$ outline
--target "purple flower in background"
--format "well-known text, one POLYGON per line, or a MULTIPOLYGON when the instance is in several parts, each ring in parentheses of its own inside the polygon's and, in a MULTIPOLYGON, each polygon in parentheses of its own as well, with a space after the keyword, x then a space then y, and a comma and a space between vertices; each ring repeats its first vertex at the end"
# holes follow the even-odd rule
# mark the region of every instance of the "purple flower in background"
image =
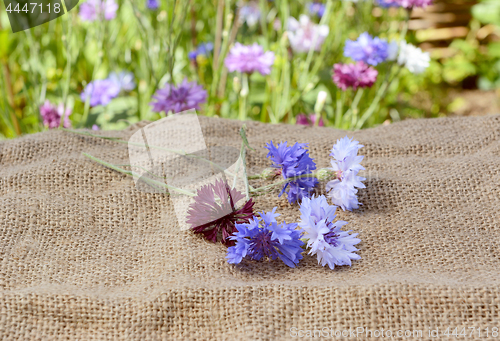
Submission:
POLYGON ((80 5, 79 16, 84 21, 88 21, 92 22, 103 17, 106 20, 110 20, 116 18, 116 13, 118 6, 114 0, 89 0, 80 5))
POLYGON ((253 207, 254 203, 251 198, 238 210, 235 206, 237 202, 245 197, 242 193, 235 189, 230 189, 226 182, 218 179, 215 183, 204 186, 196 192, 198 196, 194 197, 195 202, 189 205, 187 218, 187 222, 195 233, 202 233, 206 239, 215 243, 217 242, 217 236, 220 232, 222 238, 221 242, 226 245, 234 245, 234 241, 230 240, 230 235, 238 231, 234 225, 246 223, 253 217, 253 207))
POLYGON ((103 105, 104 106, 108 104, 113 98, 117 97, 121 90, 120 86, 113 81, 109 79, 102 80, 97 80, 90 83, 86 86, 80 97, 83 102, 86 102, 88 96, 89 98, 90 107, 91 106, 103 105))
POLYGON ((69 119, 70 113, 71 115, 71 110, 69 109, 64 110, 64 106, 62 103, 57 106, 53 104, 47 99, 40 108, 40 114, 43 120, 43 124, 50 129, 56 128, 60 127, 61 119, 64 115, 63 126, 65 128, 71 128, 71 123, 69 119))
POLYGON ((122 71, 121 73, 112 72, 109 74, 108 79, 112 81, 118 86, 119 86, 121 90, 129 91, 134 90, 136 86, 134 78, 134 74, 131 72, 122 71))
POLYGON ((347 88, 351 87, 355 90, 359 87, 370 87, 374 84, 376 80, 378 75, 378 71, 372 67, 370 67, 363 62, 358 62, 354 64, 335 64, 333 71, 333 80, 336 85, 341 89, 345 91, 347 88))
POLYGON ((249 74, 257 71, 263 75, 268 75, 271 71, 271 66, 273 65, 275 56, 273 52, 269 51, 265 52, 261 46, 256 43, 247 46, 237 43, 231 49, 225 60, 225 65, 230 72, 236 71, 249 74))
POLYGON ((356 41, 346 40, 344 51, 344 56, 349 57, 356 61, 362 61, 366 63, 374 66, 386 60, 388 56, 388 43, 384 40, 377 37, 373 38, 366 32, 365 32, 360 35, 356 41))
POLYGON ((296 178, 301 175, 309 174, 316 169, 316 165, 309 155, 305 148, 308 144, 297 143, 289 148, 286 141, 275 146, 271 140, 266 146, 269 151, 267 157, 273 161, 272 167, 277 168, 281 173, 284 179, 293 179, 284 185, 279 195, 280 197, 288 188, 288 192, 287 200, 291 203, 310 196, 318 181, 315 177, 310 177, 296 178))
POLYGON ((199 105, 206 102, 207 97, 207 93, 200 84, 199 86, 196 82, 189 82, 185 78, 180 85, 176 86, 168 83, 161 89, 156 91, 155 95, 153 97, 156 101, 149 104, 153 106, 153 111, 158 113, 163 112, 167 113, 171 111, 174 113, 178 113, 190 109, 200 109, 199 105))
POLYGON ((230 239, 235 240, 237 244, 228 248, 227 258, 229 264, 239 264, 245 256, 250 259, 258 261, 265 257, 274 260, 279 258, 289 267, 295 267, 303 257, 301 247, 305 244, 300 239, 301 231, 296 229, 297 223, 285 224, 287 223, 277 224, 276 217, 280 215, 275 213, 277 206, 270 212, 260 212, 260 217, 254 216, 247 224, 236 224, 237 232, 232 235, 230 239))
POLYGON ((261 14, 259 7, 259 5, 255 2, 248 2, 247 4, 242 6, 239 11, 239 17, 240 23, 245 23, 250 27, 251 27, 257 24, 260 18, 261 14))
POLYGON ((362 182, 366 179, 357 175, 359 171, 364 169, 360 164, 364 156, 357 155, 359 149, 363 146, 357 141, 350 139, 347 136, 342 139, 338 140, 331 150, 331 154, 332 158, 331 163, 332 167, 330 169, 336 174, 336 179, 329 181, 326 186, 326 190, 333 204, 340 207, 344 210, 350 210, 359 208, 359 203, 356 195, 358 190, 355 188, 366 188, 362 182))
POLYGON ((94 124, 92 127, 92 130, 95 131, 99 131, 100 129, 98 125, 94 124))
MULTIPOLYGON (((296 123, 297 125, 301 125, 314 126, 316 119, 316 114, 311 114, 307 115, 303 114, 298 114, 296 118, 296 123)), ((324 126, 324 122, 322 118, 320 117, 319 119, 318 126, 324 126)))
POLYGON ((325 39, 329 33, 329 27, 326 25, 318 25, 312 22, 307 15, 300 15, 299 21, 292 17, 289 18, 288 25, 288 37, 291 46, 294 52, 308 52, 312 47, 315 51, 319 51, 325 39), (315 36, 317 40, 314 40, 315 36), (313 46, 314 41, 315 45, 313 46))
POLYGON ((376 4, 380 6, 385 8, 392 7, 400 7, 399 0, 376 0, 376 4))
POLYGON ((323 266, 327 265, 333 270, 335 266, 347 265, 351 266, 351 260, 356 260, 362 258, 353 252, 358 250, 354 245, 360 242, 360 239, 355 238, 358 234, 348 234, 352 231, 342 231, 340 228, 348 223, 344 221, 334 221, 336 217, 335 212, 337 207, 328 204, 326 198, 322 196, 303 199, 300 205, 301 219, 299 226, 303 229, 304 233, 302 238, 307 239, 307 247, 311 249, 309 254, 313 255, 317 255, 318 262, 323 266))
POLYGON ((377 4, 381 6, 382 7, 400 7, 409 8, 420 7, 424 8, 432 4, 434 0, 377 0, 377 4))
POLYGON ((310 14, 316 15, 320 18, 323 16, 326 8, 325 4, 317 2, 311 2, 313 3, 308 3, 308 9, 310 14))
POLYGON ((213 51, 214 46, 212 42, 208 42, 206 43, 200 43, 197 48, 193 51, 189 52, 188 56, 190 60, 196 61, 196 59, 199 55, 208 56, 211 51, 213 51))
POLYGON ((157 0, 146 0, 146 7, 151 10, 155 10, 159 8, 159 1, 157 0))
POLYGON ((432 5, 433 1, 434 0, 399 0, 399 3, 400 1, 402 7, 407 8, 420 7, 424 8, 430 5, 432 5))

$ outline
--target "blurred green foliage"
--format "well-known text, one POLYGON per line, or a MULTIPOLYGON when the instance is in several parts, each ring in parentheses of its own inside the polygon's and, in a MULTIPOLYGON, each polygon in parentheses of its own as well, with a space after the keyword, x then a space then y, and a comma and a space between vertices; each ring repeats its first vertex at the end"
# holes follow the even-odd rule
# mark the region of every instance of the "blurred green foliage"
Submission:
MULTIPOLYGON (((150 110, 151 96, 167 82, 179 83, 185 78, 196 81, 208 91, 210 97, 199 113, 237 119, 239 106, 234 75, 227 72, 221 63, 215 65, 212 54, 195 62, 189 60, 188 55, 200 42, 214 42, 219 38, 224 49, 223 41, 231 40, 236 21, 238 4, 232 0, 192 1, 167 0, 155 11, 147 9, 144 1, 119 0, 117 18, 107 21, 81 22, 77 8, 62 17, 32 29, 13 34, 10 30, 4 4, 0 3, 0 138, 12 138, 22 134, 45 130, 39 111, 40 105, 47 99, 56 104, 63 103, 72 110, 71 119, 73 126, 91 128, 95 123, 103 129, 120 129, 140 120, 156 120, 163 116, 150 110), (118 72, 123 70, 134 72, 137 87, 125 96, 114 98, 109 105, 86 108, 79 95, 91 80, 106 78, 111 71, 118 72), (222 31, 216 31, 218 19, 222 21, 222 31), (225 10, 218 14, 218 6, 221 1, 225 10)), ((349 116, 336 117, 339 100, 343 99, 343 114, 352 102, 356 92, 349 90, 343 93, 332 82, 332 68, 334 63, 349 61, 342 55, 345 39, 355 39, 364 31, 388 40, 399 40, 407 13, 404 9, 379 9, 370 1, 328 1, 333 8, 327 21, 330 31, 321 51, 313 53, 308 61, 307 54, 295 55, 290 50, 283 28, 289 15, 298 18, 300 14, 308 12, 306 1, 278 0, 271 2, 261 0, 257 2, 264 15, 256 26, 244 24, 236 28, 233 43, 237 41, 246 44, 257 42, 277 55, 272 74, 266 77, 256 74, 251 74, 248 118, 265 122, 294 122, 298 113, 312 113, 318 92, 322 90, 329 93, 324 112, 327 125, 345 129, 354 129, 358 114, 369 108, 386 75, 396 72, 387 65, 379 65, 379 79, 373 88, 365 90, 357 110, 349 116), (276 20, 281 23, 276 29, 276 20)), ((395 121, 410 117, 434 116, 440 113, 439 105, 430 104, 428 111, 413 103, 420 93, 426 93, 425 98, 439 97, 437 90, 443 80, 456 80, 479 71, 470 58, 480 58, 477 49, 470 49, 467 42, 455 42, 454 46, 459 52, 456 57, 444 64, 444 73, 439 63, 432 61, 429 69, 423 75, 415 75, 403 68, 362 128, 376 126, 387 120, 395 121)), ((492 44, 489 48, 497 57, 500 53, 500 46, 492 44)), ((496 73, 486 77, 497 83, 499 68, 496 73)), ((408 41, 413 41, 411 33, 408 41)))
POLYGON ((477 77, 477 86, 483 90, 492 90, 500 87, 500 41, 498 41, 500 36, 500 1, 496 0, 480 0, 480 2, 472 7, 472 13, 473 19, 470 23, 470 29, 469 33, 465 39, 455 39, 450 46, 452 50, 452 56, 444 59, 442 63, 442 67, 443 79, 448 83, 454 85, 458 84, 469 77, 477 77))

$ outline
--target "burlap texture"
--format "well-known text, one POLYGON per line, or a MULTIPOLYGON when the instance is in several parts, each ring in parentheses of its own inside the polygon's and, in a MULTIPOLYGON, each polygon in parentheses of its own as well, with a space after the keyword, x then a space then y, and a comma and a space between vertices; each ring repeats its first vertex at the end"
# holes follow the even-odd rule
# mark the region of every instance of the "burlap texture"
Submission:
MULTIPOLYGON (((361 260, 355 261, 352 267, 322 268, 314 257, 306 255, 297 268, 289 268, 279 261, 262 263, 245 261, 239 266, 227 265, 224 245, 210 243, 188 231, 180 231, 167 195, 137 191, 131 178, 110 170, 83 157, 82 151, 119 165, 128 163, 127 146, 55 130, 0 143, 0 340, 209 340, 290 340, 300 330, 347 330, 361 327, 373 330, 423 330, 423 336, 393 339, 446 339, 428 337, 428 330, 452 328, 483 328, 481 337, 476 333, 463 339, 498 339, 485 337, 484 328, 500 327, 500 116, 474 118, 449 118, 407 121, 346 134, 361 141, 366 189, 360 190, 359 199, 363 206, 352 212, 339 211, 339 218, 349 221, 347 227, 359 233, 361 260)), ((248 161, 252 172, 268 166, 264 144, 270 140, 309 143, 311 156, 321 168, 329 165, 329 150, 346 132, 332 129, 247 122, 249 143, 257 149, 249 152, 248 161)), ((239 121, 199 117, 208 146, 240 146, 239 121)), ((298 221, 298 206, 289 204, 275 192, 256 198, 256 210, 269 210, 276 206, 287 222, 298 221)), ((127 138, 146 122, 122 131, 101 133, 110 136, 127 138)), ((380 339, 362 334, 358 340, 380 339)))

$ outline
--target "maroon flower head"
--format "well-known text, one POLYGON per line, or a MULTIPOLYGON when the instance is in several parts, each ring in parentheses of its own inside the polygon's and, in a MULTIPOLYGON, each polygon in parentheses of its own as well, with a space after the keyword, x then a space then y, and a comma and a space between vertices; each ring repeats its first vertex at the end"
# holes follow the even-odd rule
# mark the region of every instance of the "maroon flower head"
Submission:
POLYGON ((217 242, 217 236, 219 232, 222 234, 222 243, 229 246, 234 245, 234 241, 228 239, 228 237, 237 231, 235 224, 248 223, 249 219, 253 217, 253 207, 254 203, 251 198, 238 211, 235 207, 235 203, 244 198, 244 195, 236 189, 231 189, 223 180, 217 180, 215 184, 211 184, 201 187, 194 198, 195 202, 190 205, 188 211, 187 222, 195 233, 203 233, 206 239, 215 243, 217 242))
POLYGON ((364 62, 361 61, 354 64, 335 64, 333 72, 333 80, 337 86, 344 91, 351 87, 355 90, 360 87, 362 88, 367 87, 371 87, 375 82, 377 78, 378 71, 372 67, 370 67, 364 62))

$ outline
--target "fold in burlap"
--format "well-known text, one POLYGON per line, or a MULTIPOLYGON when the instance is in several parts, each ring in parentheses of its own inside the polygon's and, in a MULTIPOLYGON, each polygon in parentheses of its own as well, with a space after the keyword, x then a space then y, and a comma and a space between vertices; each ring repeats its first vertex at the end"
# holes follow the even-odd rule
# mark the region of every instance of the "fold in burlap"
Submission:
MULTIPOLYGON (((80 154, 86 152, 116 164, 128 164, 127 146, 112 142, 59 131, 50 131, 0 143, 0 340, 158 340, 167 338, 174 340, 290 340, 294 332, 327 328, 340 331, 362 327, 373 330, 423 330, 423 340, 431 329, 500 327, 500 116, 475 118, 452 118, 409 121, 348 134, 361 142, 366 189, 359 190, 360 209, 350 212, 339 211, 338 217, 349 222, 346 227, 360 234, 359 261, 333 270, 319 266, 315 257, 306 255, 297 268, 289 268, 280 262, 244 262, 239 266, 227 265, 225 246, 208 242, 188 231, 180 231, 167 195, 137 191, 132 179, 88 160, 80 154)), ((335 129, 247 122, 249 142, 257 151, 249 151, 248 160, 251 173, 269 165, 263 145, 270 140, 309 143, 310 154, 321 168, 329 165, 329 151, 335 141, 347 133, 335 129)), ((239 147, 241 142, 238 132, 242 122, 199 117, 207 145, 239 147)), ((287 222, 298 221, 298 207, 289 203, 275 192, 256 198, 255 210, 270 210, 275 206, 287 222)), ((101 133, 127 139, 143 123, 122 131, 101 133)), ((480 338, 468 330, 466 339, 485 339, 484 332, 480 338)), ((358 339, 372 339, 362 335, 358 339)))

